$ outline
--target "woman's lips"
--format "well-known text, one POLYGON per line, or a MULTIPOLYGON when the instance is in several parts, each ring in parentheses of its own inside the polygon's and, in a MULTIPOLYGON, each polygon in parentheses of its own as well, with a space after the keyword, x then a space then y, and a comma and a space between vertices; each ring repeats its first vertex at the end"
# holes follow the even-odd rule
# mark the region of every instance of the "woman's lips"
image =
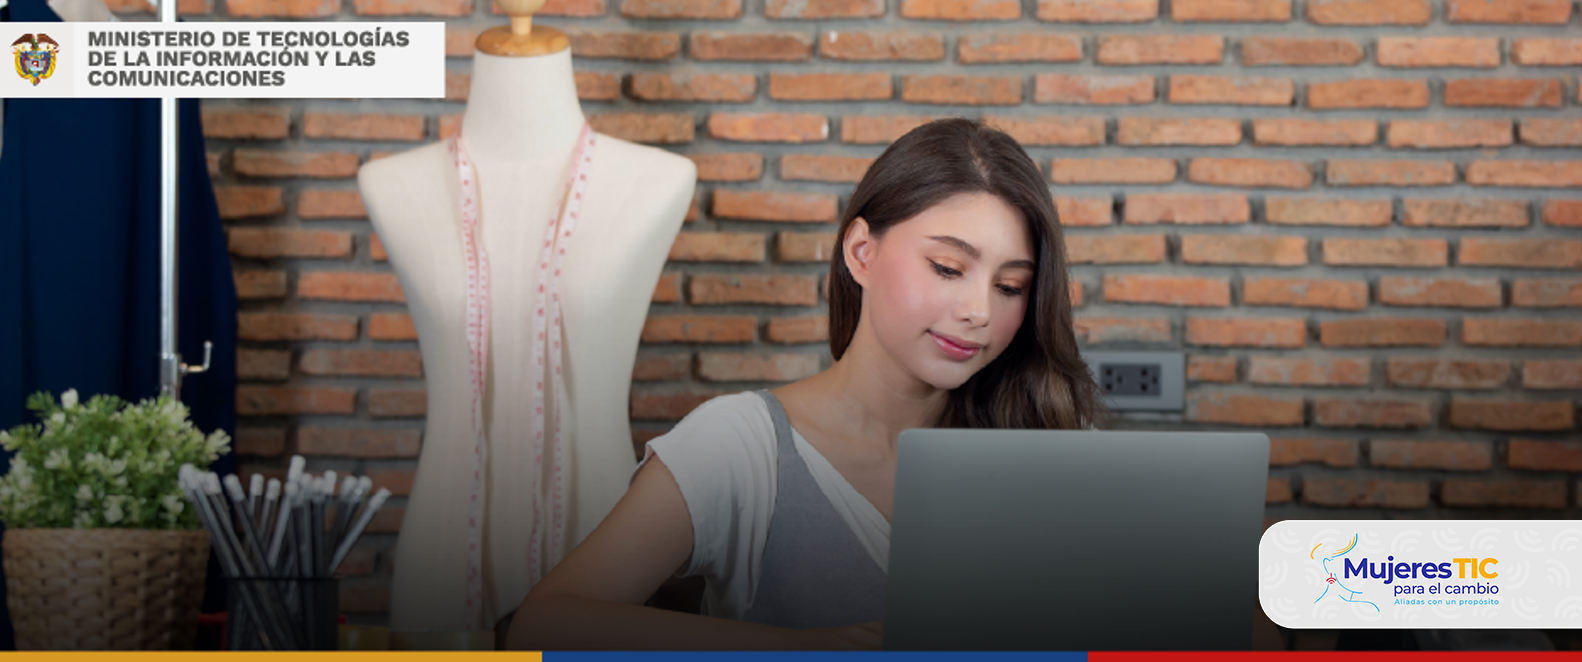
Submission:
POLYGON ((930 332, 931 337, 946 355, 957 360, 963 360, 972 358, 982 349, 982 345, 980 345, 952 337, 930 332))

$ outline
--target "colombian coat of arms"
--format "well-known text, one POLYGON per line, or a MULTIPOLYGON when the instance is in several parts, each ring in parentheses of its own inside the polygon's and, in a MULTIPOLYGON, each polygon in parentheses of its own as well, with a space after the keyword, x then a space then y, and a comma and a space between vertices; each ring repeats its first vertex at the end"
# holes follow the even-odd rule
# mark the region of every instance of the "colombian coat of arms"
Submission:
POLYGON ((49 78, 54 72, 59 54, 59 44, 45 33, 24 34, 12 44, 15 60, 16 71, 22 78, 30 81, 36 86, 41 80, 49 78))

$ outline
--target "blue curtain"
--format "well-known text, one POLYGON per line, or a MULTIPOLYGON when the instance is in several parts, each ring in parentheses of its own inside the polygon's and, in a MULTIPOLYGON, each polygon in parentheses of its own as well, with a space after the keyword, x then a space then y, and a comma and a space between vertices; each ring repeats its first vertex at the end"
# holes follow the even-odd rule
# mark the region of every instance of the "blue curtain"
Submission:
MULTIPOLYGON (((0 143, 0 430, 31 421, 23 399, 39 389, 58 394, 73 387, 84 397, 110 393, 132 401, 154 396, 158 391, 159 295, 159 102, 155 99, 4 99, 4 135, 0 143)), ((227 249, 208 172, 198 102, 190 99, 179 101, 179 350, 188 364, 201 361, 203 340, 214 342, 211 372, 184 379, 181 399, 191 408, 194 424, 206 433, 219 428, 235 434, 237 300, 227 249)), ((42 0, 11 0, 0 21, 49 22, 61 20, 42 0)), ((216 591, 218 567, 212 562, 205 611, 223 610, 223 596, 216 591)), ((15 648, 0 583, 0 648, 15 648)), ((222 474, 234 471, 234 456, 226 455, 213 467, 222 474)))

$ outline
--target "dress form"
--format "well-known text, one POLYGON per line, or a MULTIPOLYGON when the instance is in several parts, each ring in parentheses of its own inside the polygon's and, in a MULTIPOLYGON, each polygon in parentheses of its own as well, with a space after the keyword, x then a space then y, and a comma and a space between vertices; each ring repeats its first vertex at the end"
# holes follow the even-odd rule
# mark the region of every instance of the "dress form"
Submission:
MULTIPOLYGON (((519 604, 529 588, 527 560, 535 490, 549 479, 548 444, 540 471, 534 471, 529 412, 536 366, 531 366, 532 305, 539 246, 560 205, 556 197, 584 119, 576 94, 570 54, 563 34, 544 27, 532 28, 533 39, 520 39, 523 15, 504 1, 514 25, 481 34, 461 136, 477 173, 481 244, 489 253, 492 309, 484 416, 488 440, 483 519, 483 628, 490 628, 519 604)), ((372 220, 401 283, 419 338, 428 390, 428 415, 419 466, 396 548, 390 624, 395 631, 457 631, 477 628, 464 619, 467 519, 473 444, 459 181, 447 143, 441 142, 366 164, 359 171, 359 185, 372 220)), ((628 415, 629 386, 636 350, 652 292, 694 191, 695 169, 691 160, 657 149, 599 135, 580 218, 561 279, 568 412, 561 429, 566 439, 567 527, 564 549, 548 550, 549 536, 541 532, 540 575, 594 529, 621 496, 635 464, 628 415)), ((548 508, 540 504, 540 525, 548 527, 548 508)))

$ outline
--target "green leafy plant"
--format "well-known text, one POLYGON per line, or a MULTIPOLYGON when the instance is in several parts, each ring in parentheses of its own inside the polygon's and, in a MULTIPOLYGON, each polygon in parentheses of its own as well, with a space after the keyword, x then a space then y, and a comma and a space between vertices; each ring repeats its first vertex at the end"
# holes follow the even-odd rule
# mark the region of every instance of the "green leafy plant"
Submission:
POLYGON ((43 425, 24 424, 0 433, 0 445, 15 453, 8 473, 0 479, 0 518, 10 528, 104 528, 197 529, 198 519, 177 485, 178 468, 186 462, 203 468, 229 449, 230 437, 221 429, 206 436, 189 422, 187 407, 167 394, 132 405, 112 395, 99 395, 81 403, 75 390, 67 390, 58 403, 49 392, 38 392, 28 398, 27 408, 37 414, 43 425))

